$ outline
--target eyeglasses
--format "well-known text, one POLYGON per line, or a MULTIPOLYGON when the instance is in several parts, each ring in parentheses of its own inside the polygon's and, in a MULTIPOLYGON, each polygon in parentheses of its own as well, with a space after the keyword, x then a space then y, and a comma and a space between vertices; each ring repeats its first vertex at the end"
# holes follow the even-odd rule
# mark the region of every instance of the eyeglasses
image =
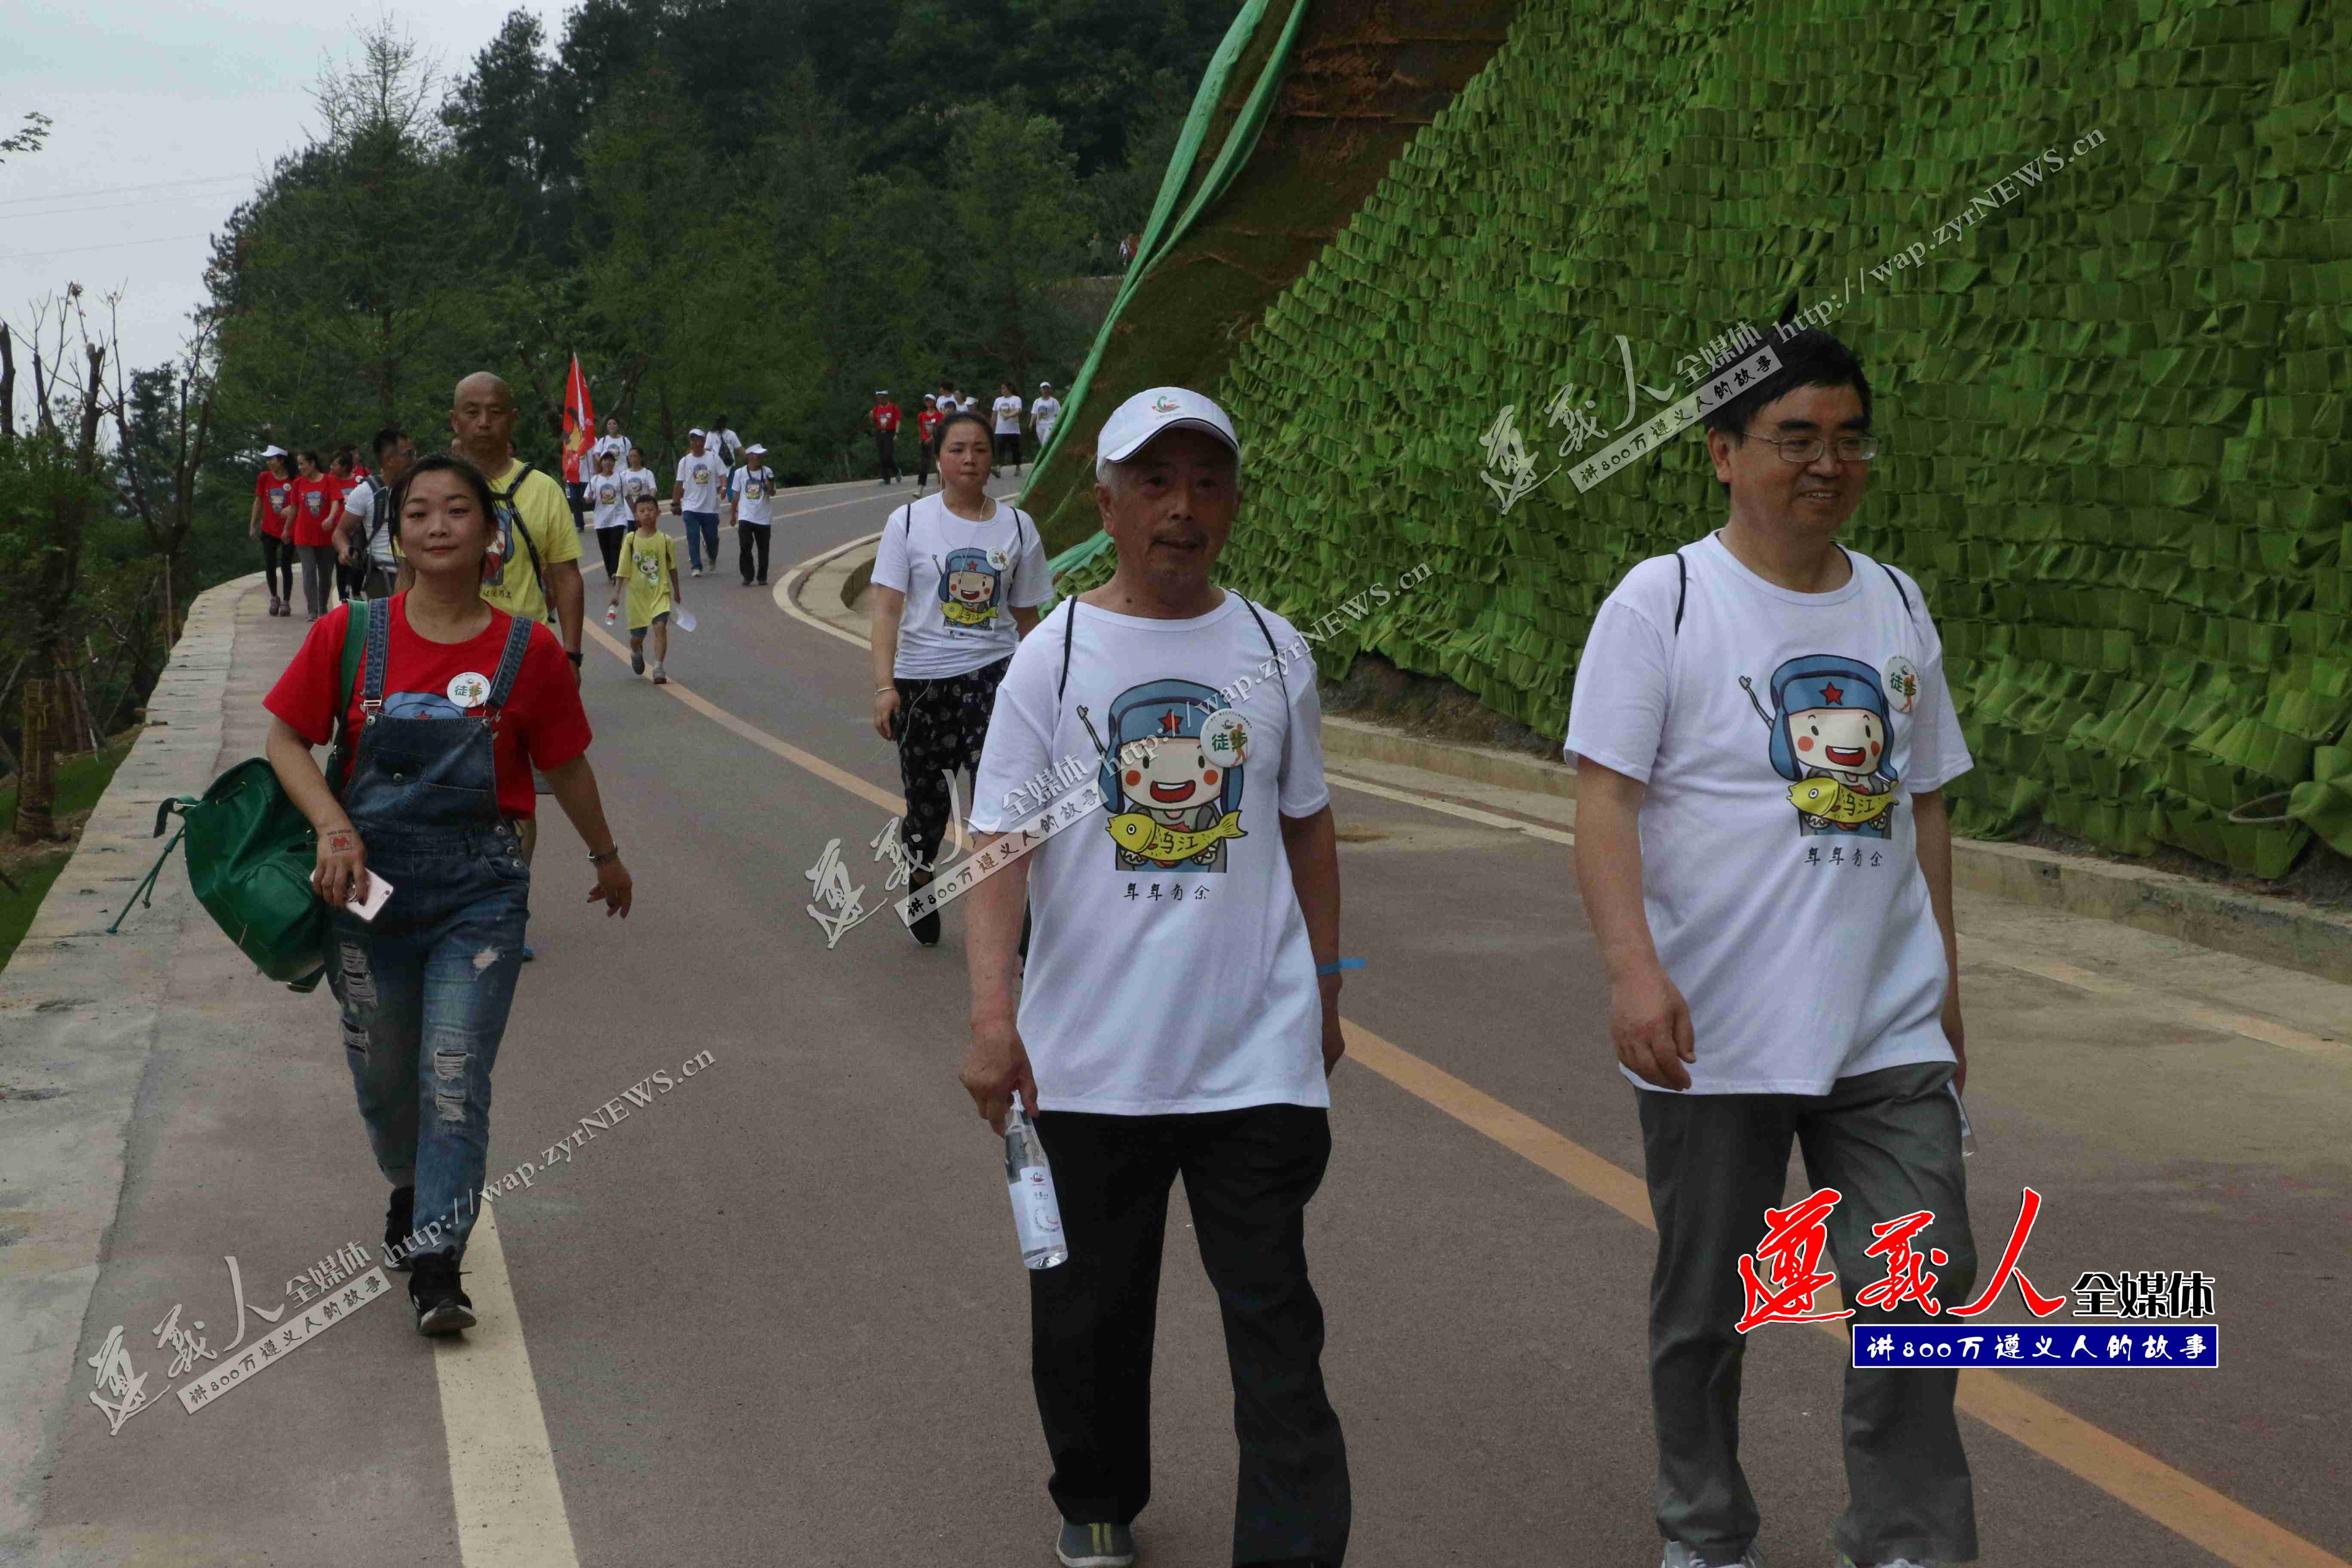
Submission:
MULTIPOLYGON (((1793 465, 1806 465, 1818 461, 1831 445, 1820 437, 1777 439, 1759 436, 1754 438, 1774 447, 1782 459, 1793 465)), ((1835 456, 1842 462, 1869 462, 1876 456, 1879 445, 1874 435, 1843 436, 1835 442, 1835 456)))

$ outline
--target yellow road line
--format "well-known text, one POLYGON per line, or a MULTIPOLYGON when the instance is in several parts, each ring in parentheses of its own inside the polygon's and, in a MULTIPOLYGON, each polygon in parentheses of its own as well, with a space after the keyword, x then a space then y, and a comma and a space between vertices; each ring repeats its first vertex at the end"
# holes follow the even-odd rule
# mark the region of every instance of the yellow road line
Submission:
MULTIPOLYGON (((2133 1510, 2239 1568, 2352 1568, 2347 1563, 1999 1373, 1969 1370, 1960 1376, 1958 1406, 2133 1510)), ((1342 1021, 1349 1056, 1365 1067, 1645 1228, 1655 1231, 1643 1179, 1353 1022, 1342 1021)), ((663 689, 740 737, 892 813, 903 813, 903 801, 810 753, 782 742, 671 682, 663 689)), ((1573 835, 1355 781, 1347 786, 1573 844, 1573 835)), ((587 628, 610 651, 625 661, 626 648, 598 628, 587 628)), ((1827 1330, 1843 1344, 1846 1331, 1832 1324, 1827 1330)))
MULTIPOLYGON (((2000 1373, 1971 1370, 1960 1374, 1958 1407, 2236 1568, 2352 1568, 2342 1560, 2000 1373)), ((1645 1181, 1353 1022, 1342 1021, 1348 1057, 1654 1234, 1645 1181)), ((1843 1347, 1847 1336, 1843 1325, 1822 1325, 1843 1347)))
POLYGON ((466 1568, 577 1568, 578 1562, 542 1408, 492 1210, 485 1205, 470 1236, 465 1258, 467 1292, 477 1303, 480 1321, 463 1337, 436 1340, 434 1352, 462 1562, 466 1568))

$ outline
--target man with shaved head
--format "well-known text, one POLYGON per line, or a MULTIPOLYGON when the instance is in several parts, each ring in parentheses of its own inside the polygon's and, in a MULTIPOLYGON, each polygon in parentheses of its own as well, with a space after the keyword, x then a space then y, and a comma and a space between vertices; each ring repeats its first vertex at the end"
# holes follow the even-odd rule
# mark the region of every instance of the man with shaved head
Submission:
MULTIPOLYGON (((581 663, 584 589, 579 566, 580 542, 563 486, 555 477, 514 457, 511 442, 517 415, 511 392, 500 377, 483 370, 457 383, 449 418, 453 452, 476 465, 490 481, 501 511, 494 557, 481 594, 484 600, 520 619, 545 621, 555 626, 577 674, 581 663)), ((530 861, 535 849, 535 819, 524 819, 521 833, 524 859, 530 861)), ((405 592, 414 577, 404 563, 396 586, 405 592)), ((539 793, 549 793, 542 778, 539 793)), ((522 956, 534 956, 527 944, 522 956)))

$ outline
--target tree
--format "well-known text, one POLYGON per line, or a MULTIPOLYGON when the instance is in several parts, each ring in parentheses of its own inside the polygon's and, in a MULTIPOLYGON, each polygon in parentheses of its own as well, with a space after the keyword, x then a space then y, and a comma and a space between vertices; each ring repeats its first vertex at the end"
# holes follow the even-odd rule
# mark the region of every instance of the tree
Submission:
POLYGON ((53 124, 49 117, 37 111, 28 111, 18 132, 0 140, 0 154, 26 154, 40 151, 53 124))
POLYGON ((103 504, 97 437, 103 405, 106 346, 91 336, 78 282, 60 298, 36 303, 29 333, 36 402, 34 430, 11 445, 1 525, 16 537, 31 587, 25 605, 31 630, 21 705, 19 791, 15 829, 21 840, 55 838, 53 741, 91 727, 66 649, 66 634, 79 584, 86 534, 103 504), (54 329, 55 348, 44 349, 45 337, 54 329))
POLYGON ((278 164, 265 190, 234 215, 206 276, 220 348, 222 408, 236 425, 272 424, 282 445, 326 444, 438 404, 494 334, 488 307, 499 271, 499 229, 461 173, 445 131, 425 108, 435 85, 434 68, 408 39, 385 26, 363 37, 352 65, 325 73, 314 93, 324 124, 322 135, 278 164))
POLYGON ((966 310, 961 318, 976 330, 970 345, 995 361, 1018 387, 1032 385, 1031 372, 1042 363, 1065 363, 1083 341, 1083 329, 1046 288, 1080 270, 1083 245, 1076 227, 1080 206, 1074 158, 1063 150, 1059 125, 1048 116, 1026 116, 989 104, 960 118, 946 165, 950 172, 950 205, 959 220, 966 310))
POLYGON ((213 320, 200 311, 197 329, 176 363, 134 374, 126 390, 118 362, 111 410, 116 420, 122 490, 161 565, 162 641, 166 648, 176 641, 178 593, 193 584, 186 566, 186 542, 197 521, 197 489, 211 432, 217 378, 212 352, 213 320))

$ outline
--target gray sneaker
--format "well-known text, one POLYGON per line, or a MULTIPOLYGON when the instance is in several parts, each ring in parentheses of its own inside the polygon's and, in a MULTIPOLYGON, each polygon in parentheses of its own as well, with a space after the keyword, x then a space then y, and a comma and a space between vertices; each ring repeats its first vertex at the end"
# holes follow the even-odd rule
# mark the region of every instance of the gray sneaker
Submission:
POLYGON ((1665 1546, 1660 1568, 1765 1568, 1765 1558, 1759 1547, 1751 1544, 1739 1558, 1717 1564, 1681 1542, 1669 1541, 1665 1546))
POLYGON ((1127 1568, 1136 1561, 1136 1549, 1131 1531, 1128 1526, 1101 1523, 1079 1523, 1064 1521, 1056 1543, 1056 1556, 1065 1568, 1127 1568))

